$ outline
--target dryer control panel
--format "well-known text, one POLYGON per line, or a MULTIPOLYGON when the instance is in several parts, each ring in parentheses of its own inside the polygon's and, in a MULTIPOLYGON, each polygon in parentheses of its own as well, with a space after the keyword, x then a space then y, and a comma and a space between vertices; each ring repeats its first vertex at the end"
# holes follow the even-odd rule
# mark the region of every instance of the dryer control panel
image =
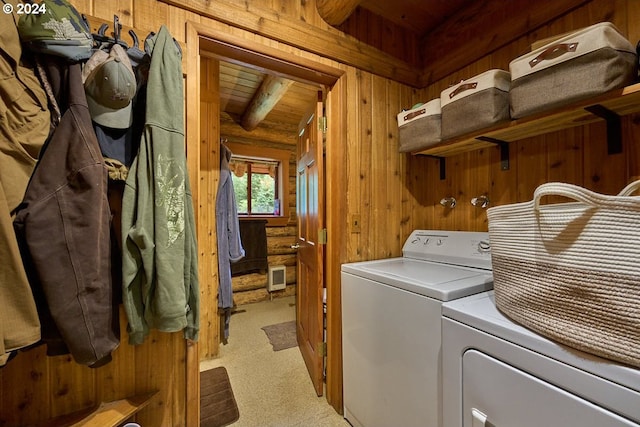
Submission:
POLYGON ((432 230, 414 230, 406 241, 403 247, 403 253, 404 257, 486 269, 491 270, 491 260, 489 234, 485 232, 452 231, 432 230))

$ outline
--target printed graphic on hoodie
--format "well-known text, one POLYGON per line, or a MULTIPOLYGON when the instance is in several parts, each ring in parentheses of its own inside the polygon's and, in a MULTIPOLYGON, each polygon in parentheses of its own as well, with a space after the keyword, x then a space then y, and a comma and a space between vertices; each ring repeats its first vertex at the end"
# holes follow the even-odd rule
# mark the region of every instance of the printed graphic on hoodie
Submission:
POLYGON ((184 206, 185 196, 185 185, 184 178, 186 174, 175 159, 159 153, 156 174, 157 189, 156 206, 164 209, 166 215, 168 234, 167 247, 171 246, 183 232, 185 228, 184 206))

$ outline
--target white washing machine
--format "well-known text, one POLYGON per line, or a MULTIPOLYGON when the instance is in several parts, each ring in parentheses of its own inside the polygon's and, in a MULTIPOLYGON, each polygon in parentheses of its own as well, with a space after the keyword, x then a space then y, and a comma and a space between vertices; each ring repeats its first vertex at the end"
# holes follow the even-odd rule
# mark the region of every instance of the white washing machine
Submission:
POLYGON ((493 290, 447 303, 443 307, 443 411, 444 427, 612 427, 640 425, 640 370, 581 352, 549 340, 515 323, 499 312, 495 305, 493 290))
POLYGON ((362 427, 439 427, 441 423, 441 308, 443 302, 492 289, 493 282, 488 233, 415 230, 404 243, 402 257, 347 264, 342 265, 342 315, 344 416, 353 426, 362 427))

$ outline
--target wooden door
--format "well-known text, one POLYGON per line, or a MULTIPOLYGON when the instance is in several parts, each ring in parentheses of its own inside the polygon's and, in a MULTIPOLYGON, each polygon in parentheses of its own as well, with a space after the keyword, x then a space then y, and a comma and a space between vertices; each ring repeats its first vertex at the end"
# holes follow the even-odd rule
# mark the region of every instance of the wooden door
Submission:
POLYGON ((324 175, 323 152, 323 133, 318 127, 319 117, 323 117, 323 93, 318 91, 318 101, 304 118, 300 125, 297 150, 297 205, 298 227, 297 243, 298 248, 297 267, 296 316, 298 344, 318 396, 323 395, 323 359, 324 355, 323 328, 324 240, 323 242, 324 218, 324 175))

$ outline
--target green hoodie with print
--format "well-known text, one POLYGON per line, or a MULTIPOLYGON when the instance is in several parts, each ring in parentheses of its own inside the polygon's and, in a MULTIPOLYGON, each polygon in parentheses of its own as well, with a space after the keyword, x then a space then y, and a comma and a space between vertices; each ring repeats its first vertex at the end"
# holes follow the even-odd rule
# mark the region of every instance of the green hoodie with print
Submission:
POLYGON ((167 332, 183 331, 186 339, 197 340, 199 328, 199 294, 194 212, 186 164, 183 116, 183 87, 181 54, 166 27, 162 26, 157 34, 146 41, 151 58, 147 88, 145 125, 138 154, 131 166, 124 191, 122 208, 123 264, 123 303, 128 319, 129 343, 141 344, 152 328, 167 332))

